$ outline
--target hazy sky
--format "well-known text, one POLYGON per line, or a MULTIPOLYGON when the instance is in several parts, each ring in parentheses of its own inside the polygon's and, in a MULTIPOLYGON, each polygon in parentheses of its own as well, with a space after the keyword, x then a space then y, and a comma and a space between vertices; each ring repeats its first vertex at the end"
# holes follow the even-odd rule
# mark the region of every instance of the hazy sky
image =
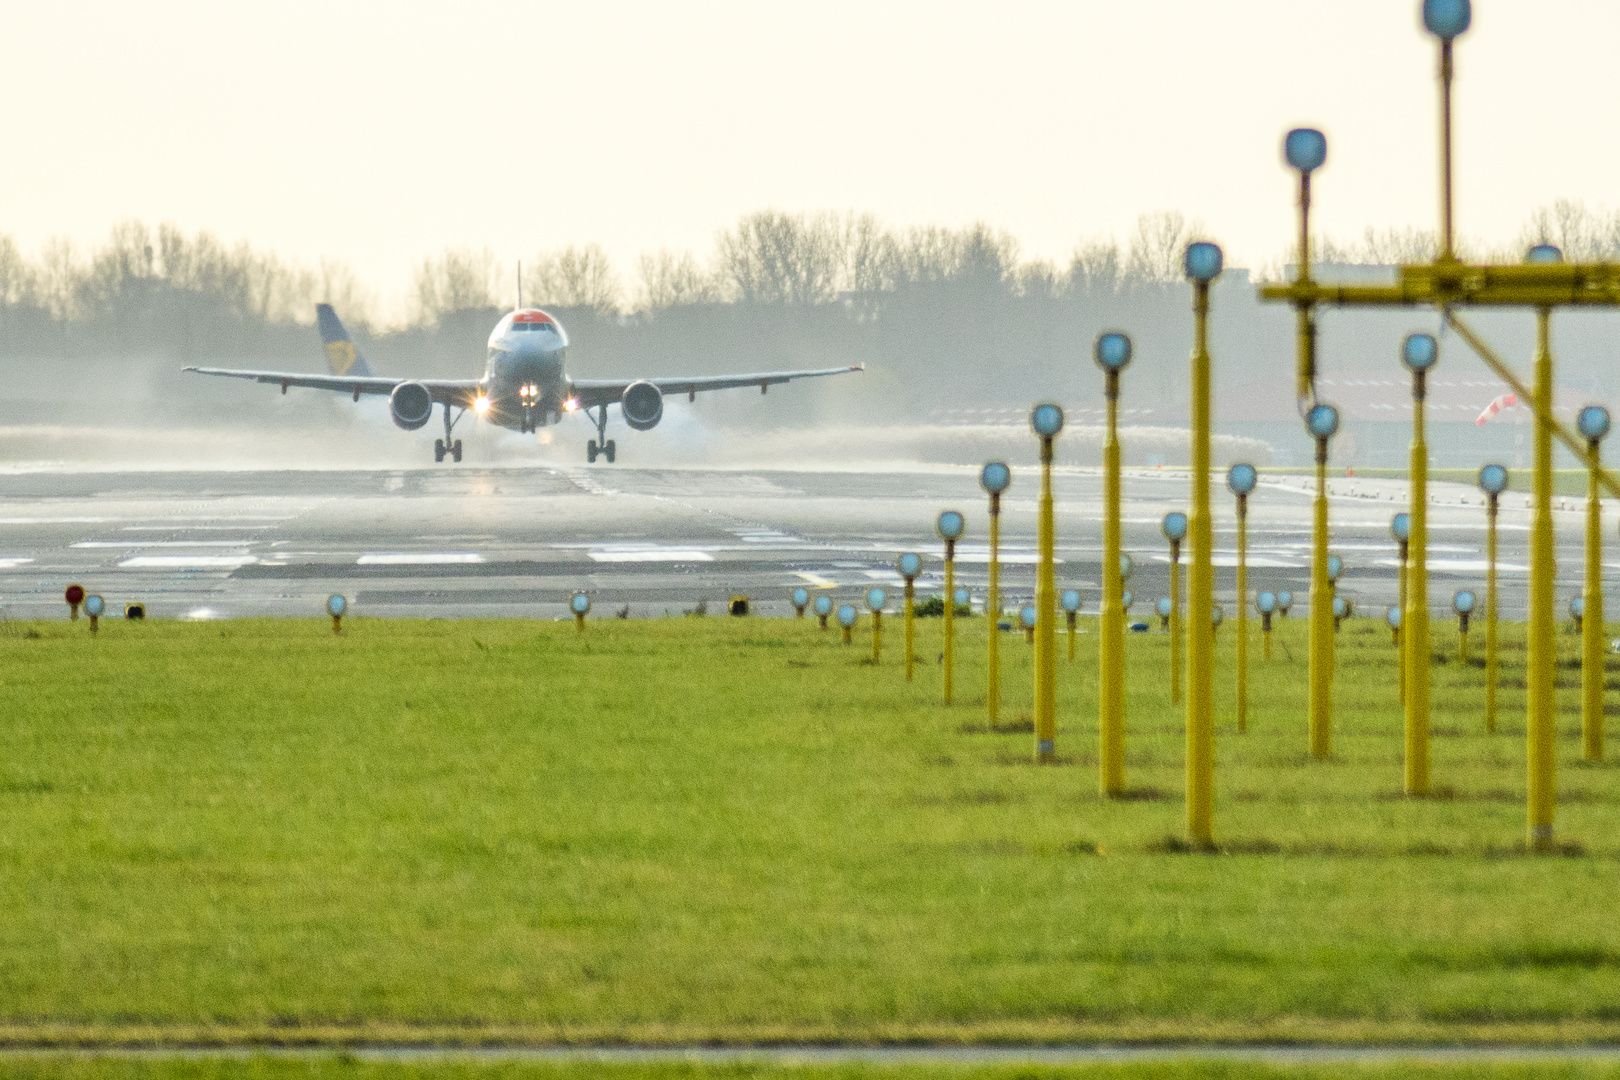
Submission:
MULTIPOLYGON (((1328 131, 1331 157, 1317 184, 1319 219, 1327 231, 1353 239, 1367 226, 1432 225, 1435 218, 1435 46, 1418 28, 1418 0, 1184 0, 1041 3, 465 3, 351 2, 50 4, 4 0, 0 4, 0 228, 31 250, 55 233, 92 245, 120 218, 173 221, 311 261, 324 253, 349 260, 384 299, 404 293, 414 263, 447 245, 489 247, 507 261, 563 244, 600 241, 628 276, 636 252, 666 246, 708 254, 715 231, 753 209, 872 211, 890 224, 989 222, 1018 236, 1026 253, 1065 259, 1078 237, 1111 232, 1124 241, 1140 212, 1176 208, 1205 222, 1234 265, 1264 263, 1284 253, 1291 235, 1292 191, 1277 148, 1286 127, 1309 121, 1328 131)), ((1615 207, 1620 145, 1612 136, 1620 4, 1569 0, 1475 0, 1475 27, 1459 42, 1459 228, 1490 241, 1510 241, 1532 208, 1564 196, 1615 207)))

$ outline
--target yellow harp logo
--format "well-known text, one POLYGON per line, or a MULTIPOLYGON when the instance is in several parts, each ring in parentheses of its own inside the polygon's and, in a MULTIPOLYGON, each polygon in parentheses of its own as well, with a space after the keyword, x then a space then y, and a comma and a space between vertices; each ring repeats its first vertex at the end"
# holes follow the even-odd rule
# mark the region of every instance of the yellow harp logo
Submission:
POLYGON ((337 375, 345 375, 356 360, 356 349, 351 341, 334 341, 326 344, 325 349, 331 371, 337 375))

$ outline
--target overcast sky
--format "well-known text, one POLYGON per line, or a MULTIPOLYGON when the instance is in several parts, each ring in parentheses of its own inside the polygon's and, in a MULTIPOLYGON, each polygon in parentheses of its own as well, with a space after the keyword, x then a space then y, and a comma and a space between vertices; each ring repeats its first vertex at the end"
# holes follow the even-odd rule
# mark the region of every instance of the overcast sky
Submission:
MULTIPOLYGON (((0 227, 30 251, 55 233, 92 245, 123 217, 208 229, 301 259, 346 258, 384 298, 405 292, 413 265, 446 245, 488 247, 508 261, 568 243, 602 242, 626 274, 637 252, 664 246, 708 253, 716 230, 755 209, 872 211, 889 224, 989 222, 1018 236, 1026 253, 1064 259, 1079 237, 1112 233, 1124 241, 1140 212, 1174 208, 1202 220, 1236 266, 1265 263, 1286 251, 1293 213, 1290 179, 1278 160, 1281 132, 1305 121, 1325 128, 1331 144, 1316 200, 1323 229, 1353 239, 1367 226, 1432 226, 1436 216, 1434 42, 1419 31, 1417 0, 1072 0, 1062 3, 476 3, 343 2, 50 4, 4 0, 0 4, 0 227)), ((1566 196, 1613 208, 1620 158, 1613 117, 1620 4, 1570 0, 1475 0, 1475 27, 1459 42, 1459 229, 1492 242, 1509 242, 1533 207, 1566 196)))

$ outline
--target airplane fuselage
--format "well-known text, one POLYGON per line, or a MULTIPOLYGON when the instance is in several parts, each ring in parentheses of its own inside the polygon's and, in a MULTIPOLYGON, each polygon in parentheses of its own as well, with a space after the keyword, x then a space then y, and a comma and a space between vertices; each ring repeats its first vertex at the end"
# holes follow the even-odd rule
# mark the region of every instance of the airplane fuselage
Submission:
POLYGON ((541 310, 529 308, 506 314, 496 325, 488 340, 488 357, 481 402, 477 407, 484 421, 519 431, 530 431, 558 420, 573 408, 565 366, 568 338, 561 324, 541 310))

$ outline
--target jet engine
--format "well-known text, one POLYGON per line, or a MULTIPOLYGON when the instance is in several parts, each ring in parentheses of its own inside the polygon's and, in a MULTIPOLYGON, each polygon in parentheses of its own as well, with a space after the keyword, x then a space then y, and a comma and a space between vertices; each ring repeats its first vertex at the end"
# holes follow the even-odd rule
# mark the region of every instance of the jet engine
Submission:
POLYGON ((620 402, 622 415, 628 426, 637 431, 646 431, 656 426, 661 419, 663 408, 663 394, 657 386, 647 381, 637 381, 625 389, 620 402))
POLYGON ((397 426, 406 430, 416 430, 426 425, 431 418, 433 403, 430 391, 420 383, 407 381, 397 385, 390 394, 390 407, 392 418, 397 426))

